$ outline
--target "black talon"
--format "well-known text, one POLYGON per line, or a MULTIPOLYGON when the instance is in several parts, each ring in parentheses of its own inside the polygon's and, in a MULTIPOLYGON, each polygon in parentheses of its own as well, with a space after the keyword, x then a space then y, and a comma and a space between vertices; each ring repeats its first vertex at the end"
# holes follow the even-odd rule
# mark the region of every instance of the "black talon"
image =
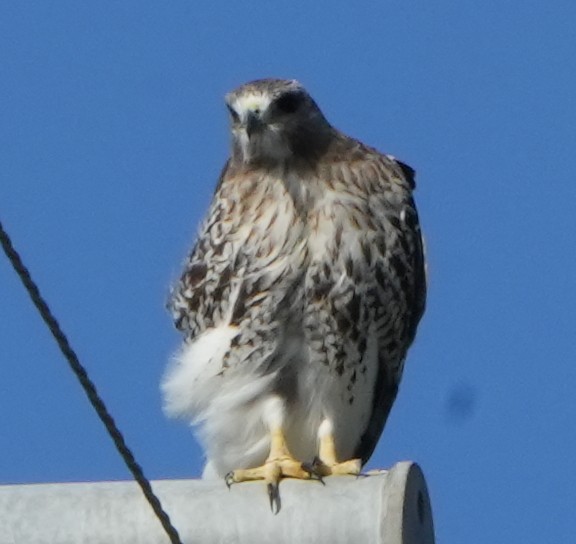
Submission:
POLYGON ((225 475, 224 480, 229 490, 234 482, 234 474, 232 470, 225 475))
POLYGON ((281 501, 279 492, 279 488, 278 484, 268 483, 267 486, 268 493, 270 504, 271 509, 274 514, 278 514, 280 510, 281 506, 281 501))
POLYGON ((313 462, 302 462, 301 464, 301 468, 310 475, 315 475, 315 471, 314 467, 313 462))
POLYGON ((324 465, 321 460, 317 456, 310 462, 303 462, 300 467, 311 476, 311 479, 314 479, 325 485, 324 478, 323 480, 324 473, 322 469, 324 465))

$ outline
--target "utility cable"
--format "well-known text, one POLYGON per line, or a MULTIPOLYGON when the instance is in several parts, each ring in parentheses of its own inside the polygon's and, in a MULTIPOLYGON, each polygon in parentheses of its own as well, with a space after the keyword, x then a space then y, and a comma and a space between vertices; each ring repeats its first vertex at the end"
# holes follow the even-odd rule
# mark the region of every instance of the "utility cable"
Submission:
POLYGON ((40 292, 29 271, 14 247, 8 234, 0 221, 0 243, 9 260, 41 316, 52 334, 71 369, 78 379, 89 400, 113 441, 118 451, 162 525, 172 544, 181 544, 180 536, 172 524, 168 515, 163 509, 159 499, 154 493, 149 481, 126 443, 124 438, 84 368, 55 317, 40 292))

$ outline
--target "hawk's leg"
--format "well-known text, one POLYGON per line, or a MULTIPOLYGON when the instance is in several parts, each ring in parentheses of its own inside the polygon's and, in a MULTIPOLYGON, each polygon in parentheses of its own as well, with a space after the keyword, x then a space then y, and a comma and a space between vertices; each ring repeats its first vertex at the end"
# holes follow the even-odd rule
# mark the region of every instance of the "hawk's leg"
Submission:
POLYGON ((255 468, 233 470, 225 476, 225 480, 228 486, 234 483, 257 480, 264 480, 267 484, 271 507, 278 512, 280 508, 280 501, 278 486, 281 479, 287 477, 301 479, 310 479, 315 476, 314 471, 308 470, 304 467, 302 462, 295 459, 290 452, 287 446, 281 422, 282 418, 280 414, 284 411, 280 399, 273 398, 269 404, 270 412, 266 414, 270 430, 270 452, 263 465, 255 468))
POLYGON ((319 459, 314 465, 314 472, 320 476, 337 475, 359 475, 361 468, 361 459, 354 459, 338 462, 336 454, 332 423, 326 418, 320 426, 318 434, 319 438, 319 459))

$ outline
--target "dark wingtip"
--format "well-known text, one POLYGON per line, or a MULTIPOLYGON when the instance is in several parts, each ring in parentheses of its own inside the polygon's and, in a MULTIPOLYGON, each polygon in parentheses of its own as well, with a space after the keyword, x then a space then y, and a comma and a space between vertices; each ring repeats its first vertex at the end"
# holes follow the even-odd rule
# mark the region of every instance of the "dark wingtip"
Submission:
POLYGON ((395 161, 401 170, 404 176, 409 183, 412 189, 414 189, 416 184, 415 183, 415 176, 416 172, 412 167, 407 164, 395 159, 395 161))

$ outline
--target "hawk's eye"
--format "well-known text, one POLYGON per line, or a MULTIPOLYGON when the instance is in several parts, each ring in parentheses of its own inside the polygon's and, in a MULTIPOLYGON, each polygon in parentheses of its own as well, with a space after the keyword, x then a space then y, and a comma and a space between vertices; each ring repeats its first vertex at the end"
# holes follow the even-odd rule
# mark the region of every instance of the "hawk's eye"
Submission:
POLYGON ((276 108, 284 113, 294 113, 299 107, 303 101, 304 98, 302 94, 298 92, 289 92, 279 97, 275 102, 276 108))
POLYGON ((230 114, 232 121, 235 123, 239 122, 239 116, 237 112, 228 104, 227 103, 227 108, 230 114))

